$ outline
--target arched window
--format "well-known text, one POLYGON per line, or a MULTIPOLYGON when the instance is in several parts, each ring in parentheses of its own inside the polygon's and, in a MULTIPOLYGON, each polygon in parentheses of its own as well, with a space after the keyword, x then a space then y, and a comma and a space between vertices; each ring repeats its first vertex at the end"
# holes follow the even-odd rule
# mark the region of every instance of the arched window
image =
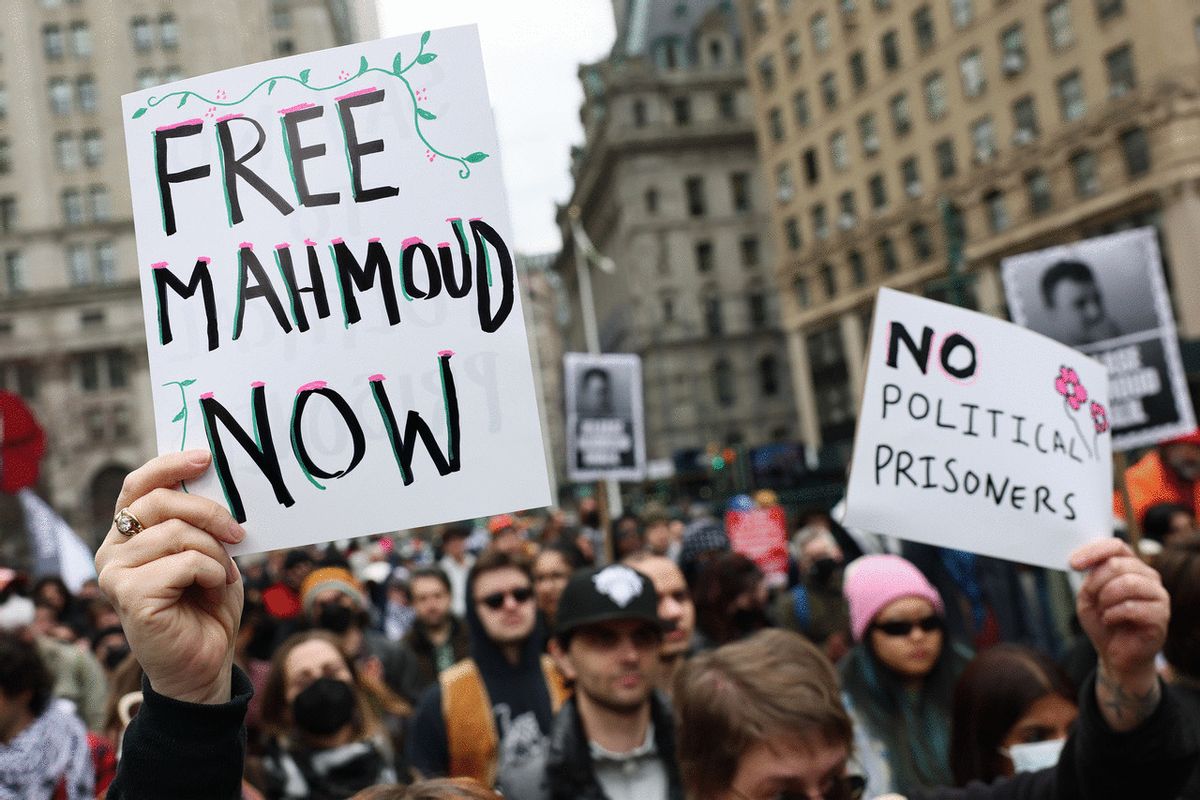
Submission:
POLYGON ((725 359, 720 359, 714 364, 713 373, 714 394, 718 403, 723 406, 732 406, 736 401, 736 393, 732 365, 725 359))

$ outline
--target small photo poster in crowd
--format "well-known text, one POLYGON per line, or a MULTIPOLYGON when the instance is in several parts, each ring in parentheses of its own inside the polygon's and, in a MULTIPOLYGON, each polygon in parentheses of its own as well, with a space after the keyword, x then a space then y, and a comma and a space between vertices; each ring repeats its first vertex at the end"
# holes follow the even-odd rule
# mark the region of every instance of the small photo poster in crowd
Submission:
POLYGON ((1003 279, 1013 321, 1068 345, 1101 361, 1109 371, 1111 399, 1109 413, 1114 450, 1121 451, 1144 447, 1195 430, 1196 424, 1180 354, 1174 318, 1166 285, 1155 229, 1147 227, 1010 257, 1002 262, 1003 279))
POLYGON ((125 95, 123 110, 159 452, 203 447, 213 453, 213 469, 184 489, 224 503, 249 532, 239 554, 544 506, 550 493, 498 150, 477 30, 466 26, 359 44, 227 70, 125 95))
POLYGON ((1068 555, 1081 544, 1112 534, 1112 469, 1107 372, 1102 364, 1039 334, 992 317, 886 288, 877 294, 864 393, 855 441, 844 524, 871 532, 1057 569, 1067 569, 1068 555))
POLYGON ((640 481, 645 478, 646 466, 642 388, 641 358, 633 354, 603 354, 567 353, 564 357, 564 381, 565 391, 568 477, 574 482, 589 482, 608 479, 623 481, 640 481))
POLYGON ((732 550, 742 554, 753 560, 766 577, 770 585, 786 587, 788 574, 788 548, 786 511, 778 505, 768 508, 732 509, 725 513, 725 525, 732 550))

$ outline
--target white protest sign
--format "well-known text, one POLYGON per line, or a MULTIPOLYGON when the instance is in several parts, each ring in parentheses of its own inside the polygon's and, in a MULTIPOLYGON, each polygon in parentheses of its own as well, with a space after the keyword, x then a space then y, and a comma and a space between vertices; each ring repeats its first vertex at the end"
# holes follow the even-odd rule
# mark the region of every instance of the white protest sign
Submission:
POLYGON ((1108 374, 1100 363, 1043 336, 995 318, 883 288, 876 301, 865 388, 855 441, 844 524, 873 532, 1058 569, 1066 569, 1070 551, 1089 541, 1111 535, 1111 443, 1107 420, 1108 374))
POLYGON ((546 505, 550 494, 496 140, 477 31, 471 26, 359 44, 242 67, 126 95, 123 104, 159 451, 206 447, 214 454, 214 468, 186 489, 225 503, 250 533, 238 553, 277 548, 546 505))

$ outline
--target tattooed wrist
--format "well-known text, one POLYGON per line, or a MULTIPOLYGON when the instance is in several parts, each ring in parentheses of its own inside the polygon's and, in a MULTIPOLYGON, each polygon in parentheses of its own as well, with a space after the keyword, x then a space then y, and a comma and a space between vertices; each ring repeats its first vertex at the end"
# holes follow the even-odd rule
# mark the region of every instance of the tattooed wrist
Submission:
POLYGON ((1096 695, 1099 706, 1109 725, 1116 731, 1126 731, 1134 729, 1153 714, 1161 698, 1161 689, 1159 681, 1153 670, 1136 680, 1123 680, 1112 675, 1102 663, 1097 671, 1096 695))

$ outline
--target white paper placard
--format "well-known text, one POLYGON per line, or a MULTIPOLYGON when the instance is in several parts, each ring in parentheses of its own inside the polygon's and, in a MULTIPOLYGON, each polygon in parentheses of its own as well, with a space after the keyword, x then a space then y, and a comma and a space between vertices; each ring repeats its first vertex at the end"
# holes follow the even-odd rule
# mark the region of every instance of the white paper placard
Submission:
POLYGON ((1111 443, 1106 414, 1108 393, 1107 371, 1097 362, 1039 334, 989 316, 883 288, 877 296, 867 374, 848 489, 846 525, 873 532, 1058 569, 1067 569, 1068 555, 1081 544, 1112 534, 1111 486, 1111 443))
POLYGON ((633 354, 616 354, 566 353, 564 359, 568 476, 572 481, 585 482, 607 479, 626 481, 642 481, 646 475, 643 392, 640 356, 633 354))
POLYGON ((126 95, 123 104, 159 452, 209 447, 216 468, 185 488, 225 503, 249 530, 240 554, 546 505, 550 494, 494 125, 476 28, 467 26, 343 47, 233 69, 126 95))

